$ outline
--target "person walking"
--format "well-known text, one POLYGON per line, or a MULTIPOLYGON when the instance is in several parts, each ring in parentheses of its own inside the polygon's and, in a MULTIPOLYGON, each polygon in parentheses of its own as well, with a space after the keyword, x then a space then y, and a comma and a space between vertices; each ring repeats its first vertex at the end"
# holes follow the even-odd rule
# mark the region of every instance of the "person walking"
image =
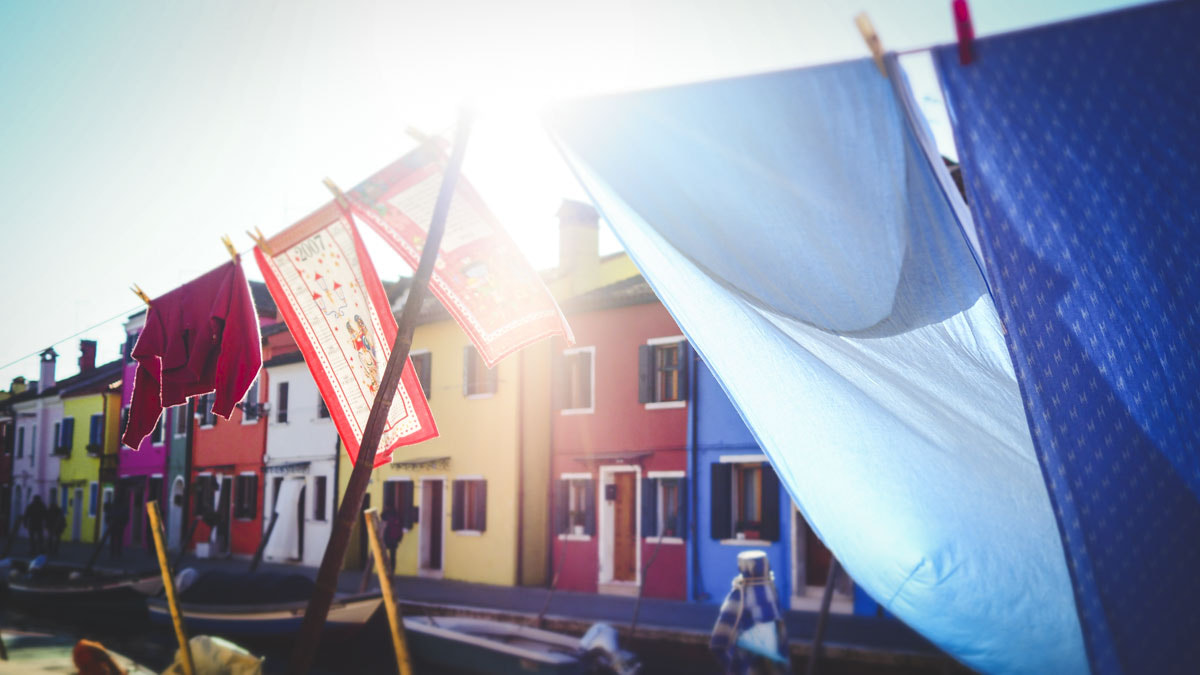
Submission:
POLYGON ((394 507, 387 507, 381 516, 384 524, 383 535, 384 542, 389 552, 389 568, 394 577, 398 545, 402 540, 404 532, 403 524, 399 510, 394 507))
POLYGON ((47 539, 47 554, 57 556, 62 535, 66 528, 65 516, 63 510, 57 502, 50 504, 47 510, 45 523, 47 539))
POLYGON ((30 538, 30 553, 35 556, 42 553, 45 545, 44 534, 45 523, 47 511, 44 503, 40 495, 35 495, 26 509, 23 516, 24 523, 30 538))

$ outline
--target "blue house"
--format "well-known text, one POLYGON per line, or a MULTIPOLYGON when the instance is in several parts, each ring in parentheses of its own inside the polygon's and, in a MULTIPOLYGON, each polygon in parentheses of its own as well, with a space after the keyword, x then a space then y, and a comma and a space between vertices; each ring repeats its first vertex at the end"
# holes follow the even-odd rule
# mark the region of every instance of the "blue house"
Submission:
MULTIPOLYGON (((767 554, 783 609, 818 611, 833 556, 812 531, 793 503, 746 424, 706 365, 697 357, 694 362, 689 410, 688 450, 695 482, 693 554, 689 568, 690 598, 697 602, 718 603, 724 599, 736 570, 736 555, 747 550, 762 550, 767 554)), ((833 612, 876 615, 879 607, 842 572, 831 603, 833 612)))

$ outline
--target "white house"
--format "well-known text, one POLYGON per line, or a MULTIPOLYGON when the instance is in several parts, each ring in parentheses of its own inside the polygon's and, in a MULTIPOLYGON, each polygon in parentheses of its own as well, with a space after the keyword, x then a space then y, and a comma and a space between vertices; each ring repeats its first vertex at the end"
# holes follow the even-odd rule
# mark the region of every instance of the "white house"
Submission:
POLYGON ((58 489, 59 457, 54 453, 56 425, 61 424, 63 407, 62 402, 55 394, 56 388, 55 373, 57 354, 52 348, 41 353, 40 378, 36 383, 31 383, 29 390, 10 399, 11 408, 15 419, 15 435, 12 460, 13 507, 11 512, 15 523, 35 495, 40 495, 47 505, 61 500, 58 489))
POLYGON ((272 347, 270 357, 264 362, 268 424, 264 470, 265 479, 263 507, 264 536, 271 531, 264 548, 264 560, 316 566, 320 564, 331 532, 337 501, 338 434, 311 375, 299 351, 283 351, 278 347, 296 349, 284 323, 263 328, 264 337, 272 347))

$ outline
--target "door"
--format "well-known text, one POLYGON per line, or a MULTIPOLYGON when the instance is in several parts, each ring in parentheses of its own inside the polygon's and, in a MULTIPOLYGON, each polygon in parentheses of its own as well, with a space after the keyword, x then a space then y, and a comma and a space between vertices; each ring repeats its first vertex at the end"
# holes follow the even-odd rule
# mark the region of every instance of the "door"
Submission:
POLYGON ((443 488, 444 481, 440 479, 424 479, 422 483, 422 491, 421 508, 419 516, 421 526, 420 535, 421 569, 427 571, 442 571, 442 540, 444 523, 443 488))
POLYGON ((221 476, 218 512, 217 540, 216 544, 218 553, 222 555, 228 555, 230 551, 230 528, 232 488, 232 476, 221 476))
POLYGON ((296 519, 298 530, 298 541, 297 556, 293 560, 302 560, 304 555, 305 533, 305 522, 306 486, 300 488, 300 492, 297 502, 297 514, 296 519))
POLYGON ((636 558, 636 499, 637 479, 635 473, 625 471, 614 474, 614 483, 616 490, 614 506, 613 551, 613 580, 632 582, 637 581, 636 558))
POLYGON ((83 489, 78 487, 74 489, 72 511, 72 542, 79 542, 81 538, 81 531, 83 515, 82 505, 83 503, 83 489))

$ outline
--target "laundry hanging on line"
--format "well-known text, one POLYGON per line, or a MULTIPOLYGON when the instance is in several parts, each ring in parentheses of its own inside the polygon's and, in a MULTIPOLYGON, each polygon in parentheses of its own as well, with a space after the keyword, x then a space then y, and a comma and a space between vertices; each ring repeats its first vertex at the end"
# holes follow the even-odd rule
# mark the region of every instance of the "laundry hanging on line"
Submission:
POLYGON ((122 439, 124 445, 135 449, 154 428, 164 408, 182 404, 188 397, 214 392, 212 412, 228 419, 235 405, 242 399, 257 376, 262 362, 258 319, 248 285, 239 260, 235 259, 151 301, 143 328, 130 355, 137 363, 127 423, 122 439))
POLYGON ((546 123, 572 168, 649 282, 727 391, 809 524, 860 586, 887 609, 957 658, 983 672, 1081 672, 1087 665, 1063 551, 1036 459, 1000 321, 964 235, 966 213, 892 56, 887 79, 866 60, 578 101, 551 110, 546 123))
POLYGON ((1173 1, 976 41, 977 62, 963 68, 952 46, 933 52, 953 119, 965 182, 997 306, 1005 325, 1039 459, 1058 518, 1093 674, 1195 672, 1200 656, 1200 436, 1200 291, 1200 39, 1200 4, 1173 1))

